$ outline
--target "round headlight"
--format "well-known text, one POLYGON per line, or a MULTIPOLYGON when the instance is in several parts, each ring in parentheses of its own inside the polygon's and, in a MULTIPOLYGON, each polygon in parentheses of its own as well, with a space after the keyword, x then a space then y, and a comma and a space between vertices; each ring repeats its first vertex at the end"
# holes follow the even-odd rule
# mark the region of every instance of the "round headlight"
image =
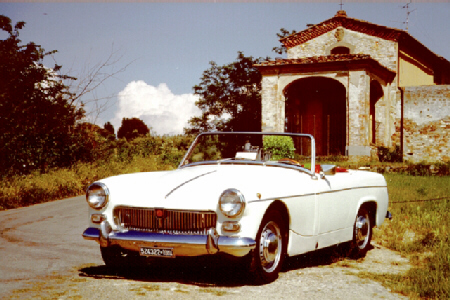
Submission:
POLYGON ((103 208, 107 204, 109 196, 109 191, 105 184, 99 182, 95 182, 89 186, 86 192, 86 200, 91 208, 95 209, 99 209, 103 208))
POLYGON ((226 189, 221 195, 219 199, 219 206, 221 211, 225 216, 230 217, 236 217, 240 215, 243 211, 245 207, 245 201, 244 197, 241 192, 235 189, 226 189))

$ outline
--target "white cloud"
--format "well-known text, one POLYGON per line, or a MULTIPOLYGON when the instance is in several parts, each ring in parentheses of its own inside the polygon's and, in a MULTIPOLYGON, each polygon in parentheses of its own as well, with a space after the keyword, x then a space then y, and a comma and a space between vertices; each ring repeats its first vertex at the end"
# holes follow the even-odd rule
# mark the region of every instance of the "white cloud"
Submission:
POLYGON ((120 129, 122 118, 139 118, 158 135, 171 134, 179 134, 183 133, 183 128, 188 125, 188 121, 192 116, 201 116, 201 110, 194 104, 198 96, 191 94, 174 95, 164 82, 156 87, 146 84, 143 80, 130 82, 118 95, 118 109, 114 117, 111 122, 116 130, 120 129))

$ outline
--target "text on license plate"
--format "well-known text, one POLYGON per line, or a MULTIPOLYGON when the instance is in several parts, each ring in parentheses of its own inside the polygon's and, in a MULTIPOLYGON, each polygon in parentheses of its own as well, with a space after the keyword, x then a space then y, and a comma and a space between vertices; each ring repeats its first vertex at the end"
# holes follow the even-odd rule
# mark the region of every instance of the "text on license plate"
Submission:
POLYGON ((141 247, 140 250, 140 255, 143 256, 147 256, 166 257, 173 257, 173 249, 171 248, 159 248, 145 247, 141 247))

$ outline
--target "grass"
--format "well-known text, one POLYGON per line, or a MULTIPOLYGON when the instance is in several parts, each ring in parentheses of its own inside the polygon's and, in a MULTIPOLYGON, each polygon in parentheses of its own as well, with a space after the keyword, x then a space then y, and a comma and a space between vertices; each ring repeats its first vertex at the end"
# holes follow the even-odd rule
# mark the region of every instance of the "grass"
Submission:
POLYGON ((392 275, 378 275, 372 274, 373 278, 382 282, 393 290, 414 298, 437 299, 450 299, 450 248, 449 244, 450 238, 450 176, 415 176, 396 174, 385 174, 388 184, 390 199, 390 210, 394 217, 392 221, 385 222, 380 228, 375 230, 374 235, 375 241, 391 249, 398 251, 403 255, 409 257, 413 266, 404 276, 392 275))

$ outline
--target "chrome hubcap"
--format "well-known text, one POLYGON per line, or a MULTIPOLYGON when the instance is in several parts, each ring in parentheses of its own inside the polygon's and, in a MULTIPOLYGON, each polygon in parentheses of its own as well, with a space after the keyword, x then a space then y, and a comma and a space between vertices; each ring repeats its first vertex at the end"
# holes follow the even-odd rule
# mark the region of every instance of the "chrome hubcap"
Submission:
POLYGON ((281 255, 282 241, 281 233, 280 229, 277 224, 273 222, 269 222, 264 228, 261 234, 259 252, 262 268, 267 272, 271 272, 276 269, 279 263, 281 255))
POLYGON ((361 249, 364 249, 367 245, 369 237, 370 231, 370 225, 369 220, 367 216, 358 216, 355 225, 355 234, 357 246, 361 249))

